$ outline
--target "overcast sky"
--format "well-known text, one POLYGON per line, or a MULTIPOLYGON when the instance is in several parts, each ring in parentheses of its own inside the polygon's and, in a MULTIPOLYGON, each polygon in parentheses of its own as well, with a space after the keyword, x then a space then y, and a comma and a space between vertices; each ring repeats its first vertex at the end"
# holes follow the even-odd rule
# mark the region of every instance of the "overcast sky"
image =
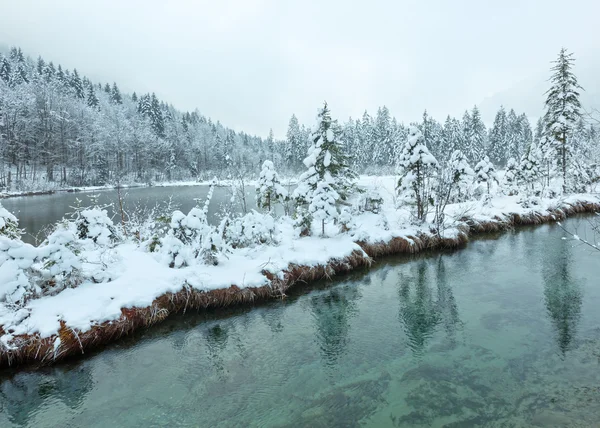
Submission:
POLYGON ((21 46, 26 53, 74 68, 95 80, 116 81, 124 91, 153 92, 182 110, 198 108, 200 112, 235 129, 265 136, 272 127, 277 137, 284 137, 290 116, 295 113, 303 123, 313 123, 317 107, 327 99, 336 118, 359 117, 365 109, 374 114, 378 106, 385 104, 400 121, 417 120, 425 109, 442 121, 446 114, 461 115, 464 109, 533 78, 546 75, 549 64, 563 45, 575 52, 579 68, 588 68, 600 55, 600 3, 596 0, 504 0, 496 2, 477 0, 382 1, 322 0, 97 0, 0 0, 0 43, 21 46))

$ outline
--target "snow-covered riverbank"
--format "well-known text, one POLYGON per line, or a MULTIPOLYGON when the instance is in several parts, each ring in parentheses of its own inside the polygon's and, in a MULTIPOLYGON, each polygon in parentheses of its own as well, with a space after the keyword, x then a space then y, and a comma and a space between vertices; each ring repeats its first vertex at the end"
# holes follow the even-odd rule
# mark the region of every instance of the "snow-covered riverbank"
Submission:
MULTIPOLYGON (((48 363, 115 339, 137 328, 153 324, 163 319, 172 312, 250 302, 262 298, 284 296, 285 290, 299 280, 308 281, 332 276, 336 273, 370 265, 374 258, 387 254, 417 252, 428 248, 457 246, 466 242, 472 233, 503 229, 515 225, 554 221, 576 212, 591 212, 600 210, 600 200, 597 195, 581 194, 555 199, 525 199, 519 196, 497 196, 485 202, 477 201, 448 205, 446 209, 447 227, 438 234, 430 223, 413 226, 409 210, 396 209, 394 177, 361 177, 358 184, 383 200, 379 212, 363 212, 353 217, 350 229, 342 233, 338 225, 327 224, 325 236, 319 236, 319 225, 313 225, 313 236, 299 237, 289 219, 280 219, 268 230, 277 236, 269 244, 242 246, 216 256, 218 264, 184 263, 177 269, 165 261, 165 254, 150 252, 147 245, 130 238, 104 248, 90 241, 78 256, 84 261, 78 267, 84 279, 74 288, 67 288, 53 295, 30 299, 22 308, 0 302, 0 366, 30 362, 48 363)), ((9 263, 0 264, 0 282, 5 289, 15 272, 8 269, 9 263)), ((30 257, 23 248, 15 248, 12 256, 17 265, 30 257)), ((181 248, 178 256, 183 257, 184 252, 181 248)), ((5 249, 10 256, 12 249, 5 249)))

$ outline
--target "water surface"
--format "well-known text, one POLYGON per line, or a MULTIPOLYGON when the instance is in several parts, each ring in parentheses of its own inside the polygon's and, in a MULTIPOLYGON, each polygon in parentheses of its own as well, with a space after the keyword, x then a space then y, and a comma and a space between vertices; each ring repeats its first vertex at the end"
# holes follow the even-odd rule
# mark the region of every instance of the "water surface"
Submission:
MULTIPOLYGON (((77 206, 86 207, 96 204, 105 208, 110 216, 116 224, 121 222, 118 193, 115 189, 90 192, 60 192, 49 195, 28 196, 2 199, 0 203, 8 210, 18 217, 20 226, 26 233, 23 237, 24 241, 33 244, 41 242, 45 237, 46 228, 65 218, 69 219, 77 206)), ((200 199, 200 205, 203 206, 210 186, 194 186, 148 187, 121 189, 121 195, 125 214, 138 215, 147 216, 150 210, 158 205, 163 209, 168 201, 172 202, 172 207, 169 212, 178 209, 186 213, 197 204, 196 199, 200 199)), ((207 216, 211 223, 218 223, 224 210, 232 212, 241 212, 240 197, 232 198, 232 192, 229 187, 215 187, 207 216)), ((254 187, 246 186, 247 210, 256 209, 256 200, 254 187)), ((277 206, 278 212, 282 208, 277 206)))
MULTIPOLYGON (((467 249, 412 258, 400 257, 388 259, 372 270, 294 290, 288 298, 250 308, 177 316, 154 328, 125 339, 85 359, 34 372, 0 373, 0 426, 71 427, 153 426, 260 427, 308 426, 313 427, 446 427, 481 426, 500 427, 597 426, 600 408, 600 255, 563 239, 559 227, 546 225, 469 243, 467 249)), ((589 231, 583 218, 566 221, 567 226, 582 235, 589 231)))

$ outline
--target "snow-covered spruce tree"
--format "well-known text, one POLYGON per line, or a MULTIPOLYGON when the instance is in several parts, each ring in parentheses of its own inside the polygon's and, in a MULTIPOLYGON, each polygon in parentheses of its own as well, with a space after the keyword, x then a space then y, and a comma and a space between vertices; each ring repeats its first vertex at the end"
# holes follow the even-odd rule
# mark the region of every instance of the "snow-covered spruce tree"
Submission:
POLYGON ((321 233, 323 237, 325 234, 325 222, 331 222, 337 219, 339 215, 336 207, 336 203, 339 198, 339 195, 327 181, 320 181, 317 186, 317 188, 314 193, 309 206, 309 211, 313 219, 317 220, 321 222, 321 233))
POLYGON ((62 222, 48 237, 44 245, 39 248, 40 257, 43 264, 41 270, 42 276, 44 281, 41 286, 45 292, 55 293, 61 291, 66 288, 77 286, 82 280, 81 272, 82 262, 80 256, 81 250, 81 246, 77 236, 77 231, 74 223, 70 222, 62 222))
POLYGON ((492 161, 499 165, 504 165, 507 159, 507 120, 506 111, 502 105, 497 113, 491 130, 489 136, 489 146, 487 150, 492 161))
POLYGON ((491 187, 491 183, 495 181, 498 182, 494 165, 492 164, 486 155, 475 167, 474 171, 475 173, 475 179, 477 183, 481 185, 481 184, 485 183, 487 187, 487 194, 490 194, 491 187))
POLYGON ((293 197, 299 204, 304 205, 310 204, 313 194, 316 190, 319 182, 326 181, 342 200, 346 200, 355 187, 353 182, 357 175, 349 167, 348 157, 340 140, 342 131, 336 120, 332 120, 327 103, 325 103, 323 108, 318 111, 318 126, 310 137, 312 142, 308 150, 308 155, 303 162, 308 169, 300 176, 298 185, 293 193, 293 197))
POLYGON ((398 173, 400 176, 397 183, 396 190, 397 194, 401 200, 410 205, 414 206, 416 210, 415 215, 417 221, 422 222, 425 220, 429 207, 432 202, 432 180, 439 165, 437 161, 427 148, 424 142, 422 134, 416 126, 412 126, 409 130, 408 136, 398 160, 398 173))
POLYGON ((568 166, 572 152, 570 139, 573 128, 581 116, 581 106, 579 98, 579 90, 583 89, 578 83, 577 79, 572 70, 574 61, 573 54, 562 48, 557 59, 553 62, 554 66, 550 69, 553 73, 550 79, 552 86, 546 93, 547 97, 545 104, 546 111, 544 117, 544 121, 546 126, 545 133, 551 140, 557 151, 557 161, 562 177, 563 192, 567 191, 568 166))
POLYGON ((452 190, 450 193, 450 200, 454 202, 461 202, 468 198, 470 190, 473 180, 474 172, 463 153, 459 150, 454 150, 448 163, 449 173, 449 180, 452 184, 452 190))
POLYGON ((296 201, 295 226, 300 229, 300 235, 306 235, 310 233, 310 226, 312 222, 312 216, 309 207, 320 182, 326 182, 341 200, 346 200, 355 188, 354 183, 356 175, 349 166, 348 157, 345 153, 341 140, 342 131, 336 120, 333 120, 326 102, 323 108, 319 110, 317 118, 319 123, 310 138, 311 144, 308 150, 308 155, 303 162, 308 169, 300 176, 298 185, 291 196, 296 201))
POLYGON ((526 151, 521 160, 518 167, 517 179, 521 185, 523 185, 528 193, 532 193, 535 189, 535 185, 539 180, 541 173, 540 169, 542 156, 536 144, 532 143, 526 151))
POLYGON ((257 206, 271 212, 272 208, 275 203, 284 203, 288 196, 287 190, 281 185, 279 177, 271 160, 265 160, 262 166, 256 190, 257 194, 257 206))
POLYGON ((514 194, 516 192, 517 182, 518 184, 519 165, 515 159, 512 157, 507 160, 505 169, 505 173, 503 179, 502 186, 506 192, 510 195, 514 194))

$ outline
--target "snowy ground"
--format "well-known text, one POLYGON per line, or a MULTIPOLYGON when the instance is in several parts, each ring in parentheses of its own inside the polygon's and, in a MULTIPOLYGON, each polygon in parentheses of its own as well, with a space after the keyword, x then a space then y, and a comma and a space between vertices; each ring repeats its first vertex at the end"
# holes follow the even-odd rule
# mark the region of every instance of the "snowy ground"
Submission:
MULTIPOLYGON (((348 233, 340 233, 338 227, 331 224, 327 225, 326 233, 329 237, 319 237, 319 225, 313 225, 313 237, 296 238, 291 224, 282 223, 279 227, 279 244, 275 246, 266 245, 237 249, 227 256, 220 255, 218 266, 199 264, 179 269, 170 268, 154 253, 149 253, 132 243, 124 243, 108 251, 110 282, 101 283, 85 282, 76 288, 67 289, 53 296, 30 300, 23 309, 15 311, 0 303, 0 324, 6 333, 0 340, 6 346, 10 346, 11 339, 17 335, 29 335, 37 333, 42 337, 50 337, 58 333, 61 320, 69 327, 83 332, 97 324, 118 319, 122 315, 121 308, 142 307, 150 306, 154 299, 168 292, 179 292, 186 284, 199 290, 210 290, 229 287, 233 284, 241 288, 263 286, 269 282, 262 272, 266 270, 279 275, 291 264, 307 266, 326 265, 331 259, 348 257, 354 250, 362 251, 355 241, 364 241, 369 243, 388 242, 395 237, 407 237, 429 232, 429 226, 411 227, 409 211, 395 208, 395 177, 372 177, 362 176, 359 181, 360 186, 380 195, 384 202, 380 214, 364 213, 354 217, 355 227, 348 233)), ((452 221, 466 216, 481 221, 490 221, 513 213, 526 214, 534 211, 542 213, 566 203, 581 201, 599 202, 599 198, 591 194, 582 194, 559 199, 540 200, 538 205, 532 208, 524 208, 519 202, 520 196, 496 196, 485 206, 480 201, 447 206, 447 213, 450 219, 450 227, 444 232, 449 238, 458 232, 452 221)))

